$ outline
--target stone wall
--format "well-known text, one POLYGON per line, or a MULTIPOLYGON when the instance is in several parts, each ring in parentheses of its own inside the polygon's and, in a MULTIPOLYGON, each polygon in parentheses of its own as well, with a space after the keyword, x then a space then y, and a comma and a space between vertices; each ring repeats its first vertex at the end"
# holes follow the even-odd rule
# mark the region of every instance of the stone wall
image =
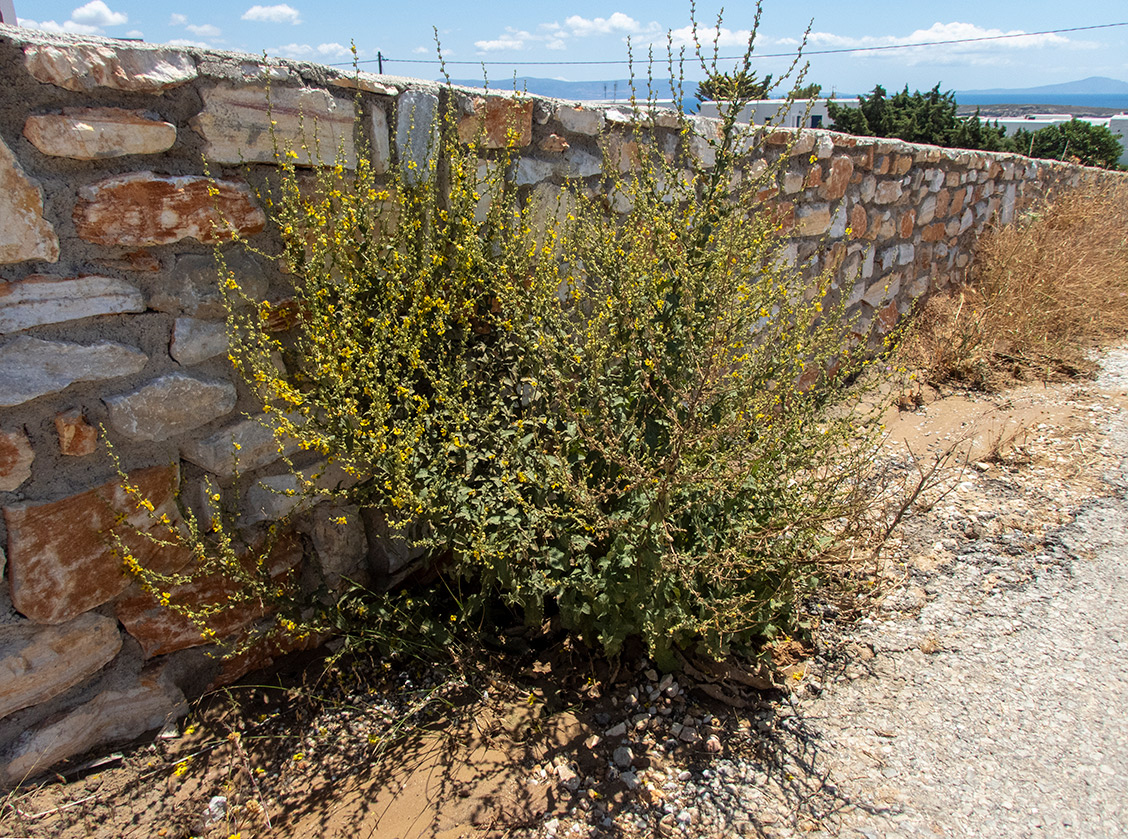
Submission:
MULTIPOLYGON (((177 516, 176 491, 190 505, 208 481, 241 499, 247 531, 292 511, 296 500, 284 492, 294 484, 272 434, 256 420, 256 400, 231 369, 213 254, 236 228, 265 254, 281 250, 255 193, 274 163, 268 119, 281 137, 297 136, 300 119, 316 119, 321 144, 301 152, 300 164, 318 165, 339 147, 350 161, 365 148, 381 173, 393 166, 427 169, 431 119, 447 92, 427 82, 365 75, 355 78, 324 67, 248 56, 38 33, 0 25, 0 547, 0 786, 16 783, 101 744, 130 739, 184 715, 186 694, 236 679, 286 650, 262 647, 228 663, 209 658, 201 635, 139 589, 124 571, 112 539, 120 535, 151 567, 174 571, 189 561, 183 551, 156 548, 136 535, 154 522, 124 491, 106 444, 159 513, 177 516)), ((775 206, 791 238, 794 258, 840 261, 840 292, 863 322, 885 332, 924 292, 962 280, 979 233, 996 215, 1004 222, 1046 189, 1095 177, 1093 171, 1010 156, 962 152, 808 131, 765 135, 764 157, 789 154, 777 186, 761 196, 775 206)), ((594 187, 605 165, 630 165, 626 112, 460 92, 463 127, 469 134, 485 119, 487 146, 501 147, 514 125, 522 156, 513 172, 522 199, 539 200, 564 179, 588 179, 594 187)), ((386 583, 400 572, 409 554, 382 537, 378 514, 322 507, 300 513, 272 557, 280 573, 293 568, 334 583, 344 575, 386 583)), ((276 260, 227 249, 227 262, 250 292, 281 301, 289 283, 276 260)), ((694 134, 681 136, 672 117, 656 126, 665 143, 684 146, 708 166, 714 122, 696 120, 694 134)), ((247 608, 224 617, 221 634, 244 633, 259 615, 247 608)), ((187 596, 222 596, 226 580, 200 580, 187 596)), ((315 458, 294 454, 298 468, 317 469, 315 458)))

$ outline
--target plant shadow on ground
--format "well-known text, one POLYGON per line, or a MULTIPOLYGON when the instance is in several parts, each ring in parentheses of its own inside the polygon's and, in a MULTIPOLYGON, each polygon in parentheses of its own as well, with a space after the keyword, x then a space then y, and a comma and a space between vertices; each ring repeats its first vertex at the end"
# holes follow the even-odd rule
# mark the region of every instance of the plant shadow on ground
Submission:
MULTIPOLYGON (((797 811, 828 812, 838 805, 825 789, 811 788, 818 745, 802 736, 778 686, 812 649, 794 641, 779 645, 774 666, 689 662, 677 677, 658 675, 637 645, 614 661, 594 656, 562 635, 514 626, 493 638, 509 652, 468 649, 465 656, 388 668, 376 657, 335 658, 325 649, 291 656, 252 684, 239 684, 202 697, 178 731, 141 741, 93 765, 79 763, 59 775, 9 793, 0 816, 0 833, 27 837, 130 836, 196 837, 337 836, 457 837, 522 835, 552 818, 582 813, 603 836, 639 835, 641 825, 660 830, 662 789, 637 779, 658 777, 669 768, 708 766, 723 758, 751 760, 792 795, 797 811), (632 750, 627 766, 616 749, 632 750), (794 773, 794 766, 810 765, 810 774, 794 773)), ((755 812, 748 814, 751 835, 761 835, 755 812)))

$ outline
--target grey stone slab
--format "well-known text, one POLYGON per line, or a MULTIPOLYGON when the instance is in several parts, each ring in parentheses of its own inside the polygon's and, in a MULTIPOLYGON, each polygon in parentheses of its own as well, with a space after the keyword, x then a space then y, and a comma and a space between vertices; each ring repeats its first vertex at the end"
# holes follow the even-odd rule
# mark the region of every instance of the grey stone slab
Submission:
POLYGON ((40 626, 29 621, 0 627, 0 719, 18 710, 49 700, 82 681, 112 660, 122 646, 122 638, 115 620, 95 613, 86 613, 66 623, 56 626, 40 626))
POLYGON ((175 320, 170 346, 170 356, 182 365, 194 365, 219 355, 226 354, 228 349, 228 336, 225 322, 204 320, 186 317, 175 320))
POLYGON ((140 289, 123 280, 97 276, 66 278, 35 275, 19 281, 0 284, 0 334, 16 332, 43 325, 71 321, 100 315, 143 312, 146 306, 140 289))
POLYGON ((254 85, 221 84, 203 91, 204 109, 190 121, 191 127, 205 139, 204 155, 209 160, 221 163, 261 162, 275 163, 276 151, 295 154, 294 162, 299 165, 330 165, 339 162, 352 169, 356 164, 356 151, 353 134, 354 124, 354 102, 350 99, 336 97, 324 90, 309 88, 265 87, 254 85))
POLYGON ((160 442, 204 425, 231 412, 236 404, 236 390, 231 382, 200 379, 185 373, 174 372, 153 381, 131 392, 105 398, 110 426, 117 432, 134 439, 160 442))
POLYGON ((224 479, 232 477, 237 473, 245 473, 277 461, 284 455, 293 454, 298 448, 297 441, 290 440, 281 443, 272 429, 256 419, 243 419, 228 425, 203 439, 192 441, 182 447, 183 458, 224 479))
POLYGON ((22 336, 0 347, 0 407, 12 407, 52 393, 58 392, 77 382, 100 381, 136 374, 144 368, 148 357, 139 350, 119 344, 106 342, 88 346, 70 342, 50 341, 22 336))
POLYGON ((417 185, 426 181, 433 175, 437 157, 439 139, 438 120, 439 99, 436 93, 426 90, 408 90, 401 94, 397 103, 396 124, 396 146, 398 159, 405 181, 410 185, 417 185))

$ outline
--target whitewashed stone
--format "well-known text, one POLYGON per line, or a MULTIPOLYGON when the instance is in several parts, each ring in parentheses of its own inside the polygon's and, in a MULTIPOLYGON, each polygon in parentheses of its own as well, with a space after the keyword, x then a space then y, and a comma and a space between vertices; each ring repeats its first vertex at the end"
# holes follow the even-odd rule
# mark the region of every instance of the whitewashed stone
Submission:
POLYGON ((232 477, 237 473, 245 473, 276 461, 284 455, 293 454, 298 448, 297 442, 289 439, 281 443, 273 430, 255 419, 244 419, 228 425, 205 438, 191 442, 182 447, 181 453, 183 458, 224 479, 232 477))
POLYGON ((88 91, 100 86, 125 91, 156 92, 177 86, 196 78, 197 72, 193 59, 184 52, 169 48, 129 47, 101 43, 69 43, 65 44, 30 44, 24 47, 25 67, 35 80, 75 91, 88 91))
POLYGON ((169 351, 172 358, 182 365, 193 365, 227 352, 228 344, 227 330, 224 322, 204 320, 186 317, 175 320, 169 351))
POLYGON ((139 373, 149 358, 138 350, 118 344, 106 342, 88 346, 69 342, 49 341, 22 336, 0 348, 0 407, 12 407, 42 396, 60 391, 77 382, 100 381, 139 373))
POLYGON ((170 123, 145 117, 141 112, 109 108, 66 109, 62 114, 32 115, 25 121, 23 135, 44 154, 82 160, 104 159, 134 154, 151 154, 163 152, 172 147, 176 139, 176 127, 170 123))
POLYGON ((598 135, 603 128, 605 121, 604 113, 600 110, 578 106, 574 107, 562 106, 556 110, 556 116, 565 130, 575 133, 593 136, 598 135))
POLYGON ((59 255, 59 242, 53 227, 44 217, 43 195, 40 189, 25 173, 4 141, 0 137, 0 263, 15 263, 30 260, 57 262, 59 255))
POLYGON ((371 146, 371 155, 374 174, 381 175, 387 173, 390 163, 390 135, 386 112, 382 104, 374 103, 370 106, 371 146))
POLYGON ((28 622, 0 626, 0 719, 18 710, 49 700, 82 681, 113 659, 122 646, 122 639, 115 620, 95 613, 86 613, 60 626, 41 626, 28 622))
POLYGON ((88 751, 99 745, 130 740, 187 714, 187 703, 179 688, 144 673, 138 685, 124 689, 104 691, 91 700, 22 734, 0 759, 5 764, 1 780, 7 785, 14 785, 38 775, 66 758, 88 751))
POLYGON ((352 100, 335 97, 327 91, 309 88, 272 87, 268 93, 266 88, 252 85, 238 86, 223 83, 202 92, 205 108, 191 120, 189 125, 205 139, 204 155, 207 160, 222 163, 275 162, 275 147, 283 154, 291 151, 297 155, 294 162, 299 165, 328 165, 336 163, 339 151, 343 164, 350 168, 356 166, 356 150, 353 136, 354 106, 352 100))
POLYGON ((439 100, 437 94, 424 90, 408 90, 401 94, 397 103, 396 126, 396 144, 398 157, 405 180, 410 186, 425 182, 432 176, 437 158, 439 138, 438 117, 439 100))
POLYGON ((236 402, 236 390, 231 382, 199 379, 184 373, 174 372, 153 381, 132 392, 108 397, 103 400, 108 409, 108 422, 113 429, 129 438, 159 442, 199 427, 232 411, 236 402))
POLYGON ((0 491, 14 491, 31 476, 31 468, 35 455, 27 435, 21 431, 11 432, 0 430, 0 491))
POLYGON ((138 288, 122 280, 97 276, 68 278, 34 275, 25 279, 0 285, 0 334, 15 332, 47 324, 64 322, 101 315, 145 311, 143 295, 138 288))

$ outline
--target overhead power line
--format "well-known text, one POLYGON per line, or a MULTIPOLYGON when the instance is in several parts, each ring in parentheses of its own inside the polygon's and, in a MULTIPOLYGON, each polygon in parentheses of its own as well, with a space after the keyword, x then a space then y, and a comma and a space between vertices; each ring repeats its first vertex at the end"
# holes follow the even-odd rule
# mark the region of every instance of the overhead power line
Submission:
MULTIPOLYGON (((842 54, 898 50, 1002 40, 1114 28, 1128 26, 1127 22, 1121 22, 1029 32, 899 44, 852 47, 803 51, 803 56, 842 54)), ((501 66, 565 66, 588 65, 629 65, 630 60, 521 61, 492 61, 446 60, 446 65, 501 66)), ((391 58, 382 54, 376 59, 364 59, 355 63, 362 64, 381 63, 385 62, 409 64, 439 64, 438 58, 428 59, 413 59, 391 58)), ((751 55, 752 59, 779 58, 794 58, 794 52, 758 53, 751 55)), ((720 56, 718 60, 742 60, 744 56, 720 56)), ((352 61, 328 66, 353 66, 352 61)), ((707 34, 708 30, 703 28, 702 33, 707 34)))

